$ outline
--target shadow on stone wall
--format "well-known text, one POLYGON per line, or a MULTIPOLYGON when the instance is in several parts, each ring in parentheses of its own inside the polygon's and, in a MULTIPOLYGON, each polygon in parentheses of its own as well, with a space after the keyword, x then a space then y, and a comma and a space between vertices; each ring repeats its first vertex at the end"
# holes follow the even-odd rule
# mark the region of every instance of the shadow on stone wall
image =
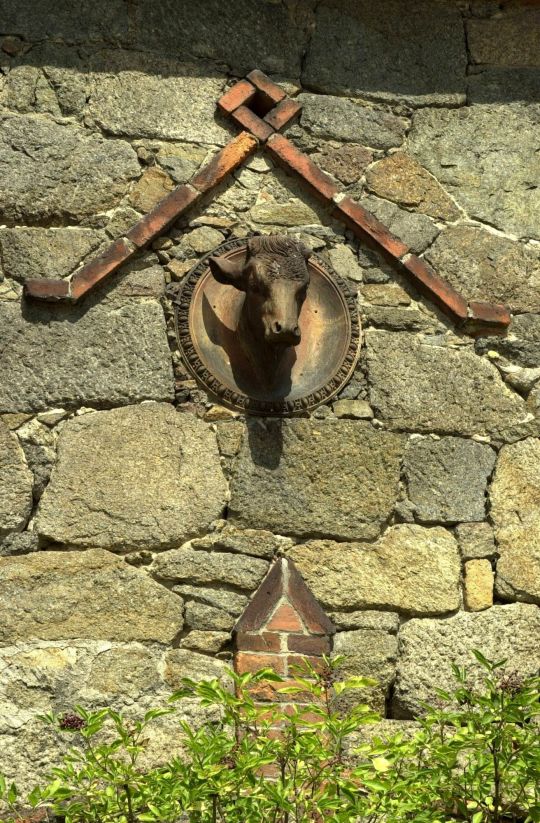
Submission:
MULTIPOLYGON (((0 7, 0 34, 22 39, 22 43, 8 43, 8 52, 17 64, 101 74, 135 71, 163 78, 205 73, 204 68, 186 65, 195 60, 211 61, 208 72, 222 77, 226 72, 239 76, 256 67, 278 76, 300 80, 305 88, 321 92, 410 105, 457 106, 467 102, 489 103, 539 99, 539 9, 527 2, 473 3, 471 10, 463 13, 458 2, 384 0, 374 3, 369 0, 300 0, 295 5, 261 0, 235 0, 231 3, 209 0, 194 4, 188 0, 101 0, 76 5, 69 0, 2 0, 0 7)), ((62 74, 51 83, 62 86, 62 74)))

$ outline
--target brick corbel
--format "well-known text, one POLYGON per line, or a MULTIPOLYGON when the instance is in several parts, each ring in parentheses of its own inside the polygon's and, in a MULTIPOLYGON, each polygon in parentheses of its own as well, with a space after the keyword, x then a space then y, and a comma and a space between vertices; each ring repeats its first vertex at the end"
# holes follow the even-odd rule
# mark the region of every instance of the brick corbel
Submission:
POLYGON ((413 283, 424 296, 433 302, 468 334, 505 334, 512 317, 505 306, 479 301, 468 301, 432 269, 426 261, 414 254, 402 240, 391 233, 386 226, 339 188, 336 182, 280 132, 294 121, 301 111, 301 105, 262 72, 255 69, 227 90, 217 103, 219 110, 244 130, 197 172, 188 184, 180 185, 158 203, 150 213, 143 217, 122 237, 112 243, 104 253, 79 269, 70 280, 39 279, 25 281, 26 297, 54 302, 63 301, 76 302, 164 232, 203 195, 211 191, 246 160, 261 144, 278 165, 301 180, 317 198, 332 210, 332 215, 348 226, 361 241, 376 249, 413 283))

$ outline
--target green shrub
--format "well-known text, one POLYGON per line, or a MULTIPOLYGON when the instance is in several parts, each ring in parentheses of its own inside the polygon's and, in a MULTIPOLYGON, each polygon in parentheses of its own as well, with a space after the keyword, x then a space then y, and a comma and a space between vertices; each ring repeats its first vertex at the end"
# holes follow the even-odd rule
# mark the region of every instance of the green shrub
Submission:
MULTIPOLYGON (((379 719, 366 704, 335 700, 345 693, 375 685, 366 678, 337 679, 341 659, 329 660, 319 675, 308 664, 285 693, 309 695, 310 702, 299 706, 290 715, 277 706, 260 708, 251 697, 251 689, 264 681, 281 682, 271 670, 240 676, 231 672, 232 691, 216 680, 197 682, 187 679, 172 701, 196 697, 203 706, 218 710, 217 718, 195 729, 180 721, 186 755, 154 769, 139 767, 149 725, 160 716, 173 712, 174 707, 149 711, 141 721, 132 723, 110 708, 90 713, 80 706, 71 714, 43 718, 62 732, 78 736, 79 747, 71 748, 46 785, 32 791, 27 804, 71 823, 215 823, 305 823, 312 821, 379 823, 445 823, 458 820, 473 823, 499 823, 503 821, 540 822, 539 678, 524 681, 475 652, 484 673, 480 686, 470 686, 466 672, 454 666, 457 688, 451 695, 440 691, 420 722, 420 731, 410 738, 400 734, 388 739, 362 737, 362 727, 379 719)), ((7 811, 6 820, 20 819, 22 814, 16 789, 0 779, 0 797, 7 811)))

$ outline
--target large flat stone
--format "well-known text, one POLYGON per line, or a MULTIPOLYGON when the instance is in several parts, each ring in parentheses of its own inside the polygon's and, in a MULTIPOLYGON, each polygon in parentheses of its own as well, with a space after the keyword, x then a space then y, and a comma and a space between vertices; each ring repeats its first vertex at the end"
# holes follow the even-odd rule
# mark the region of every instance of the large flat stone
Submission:
POLYGON ((3 170, 0 186, 0 217, 3 222, 37 222, 50 219, 78 220, 82 217, 113 207, 127 191, 130 181, 141 173, 134 150, 128 143, 118 140, 108 140, 99 135, 67 123, 61 124, 38 116, 5 114, 0 116, 0 164, 3 170))
POLYGON ((66 640, 77 638, 129 641, 134 640, 150 640, 163 643, 170 643, 183 626, 181 598, 150 579, 145 572, 137 570, 104 550, 92 549, 84 552, 68 552, 44 551, 26 555, 0 559, 0 609, 2 616, 0 623, 0 642, 4 645, 21 640, 66 640))
POLYGON ((2 32, 17 34, 29 40, 43 41, 47 37, 74 42, 90 41, 103 38, 112 40, 128 36, 128 10, 122 0, 102 0, 78 6, 70 0, 55 0, 53 5, 37 1, 22 3, 18 0, 2 0, 2 32))
POLYGON ((504 384, 495 367, 468 348, 455 349, 444 346, 430 345, 428 340, 405 332, 390 332, 375 330, 366 332, 368 347, 368 362, 371 403, 380 418, 394 429, 467 435, 496 433, 520 422, 528 415, 524 402, 504 384))
POLYGON ((313 537, 326 537, 351 540, 376 537, 394 505, 399 478, 399 465, 404 443, 402 438, 394 434, 378 431, 369 424, 356 421, 268 420, 249 421, 232 480, 229 518, 233 523, 246 527, 266 529, 279 534, 313 537))
POLYGON ((480 64, 490 64, 498 66, 540 67, 540 10, 532 4, 506 7, 502 12, 498 9, 496 14, 487 18, 472 18, 467 21, 467 40, 472 62, 480 64))
POLYGON ((257 558, 217 551, 209 552, 202 550, 194 550, 189 545, 160 554, 155 560, 152 567, 152 572, 157 578, 192 584, 229 584, 245 589, 254 589, 262 580, 268 570, 269 564, 265 561, 257 558))
POLYGON ((47 277, 54 278, 67 276, 93 251, 105 240, 103 233, 92 229, 75 227, 46 229, 17 227, 0 229, 0 254, 1 266, 5 275, 21 281, 33 278, 47 277))
POLYGON ((540 83, 540 69, 528 67, 518 68, 482 67, 468 75, 468 98, 471 104, 482 104, 491 103, 498 104, 502 101, 511 102, 534 103, 538 102, 538 90, 540 83))
POLYGON ((133 9, 134 41, 138 47, 177 55, 192 55, 226 63, 231 74, 242 75, 256 67, 268 72, 281 74, 290 77, 299 77, 312 17, 309 4, 289 5, 255 0, 237 0, 230 4, 215 0, 207 0, 203 3, 195 4, 189 0, 162 0, 158 3, 148 0, 140 0, 133 9))
POLYGON ((530 438, 504 447, 499 454, 494 480, 491 489, 491 510, 500 557, 497 563, 497 573, 496 584, 499 595, 505 599, 518 600, 540 603, 540 439, 530 438))
POLYGON ((345 698, 340 700, 341 706, 367 702, 375 710, 384 715, 386 702, 391 684, 395 676, 398 648, 398 641, 395 635, 381 630, 359 629, 359 630, 340 632, 335 635, 333 642, 333 652, 337 655, 345 655, 345 660, 339 670, 339 679, 354 676, 372 677, 377 681, 377 686, 366 690, 353 691, 345 698))
POLYGON ((511 240, 478 227, 458 225, 449 227, 438 236, 425 255, 438 273, 469 299, 502 303, 517 312, 531 312, 540 311, 540 253, 537 248, 511 240))
POLYGON ((316 18, 317 26, 308 51, 302 78, 305 85, 326 92, 349 93, 363 98, 405 102, 411 105, 454 105, 465 100, 465 76, 467 60, 462 20, 457 5, 418 0, 410 12, 405 14, 401 0, 381 0, 375 4, 365 0, 326 0, 317 7, 316 18))
POLYGON ((460 602, 460 561, 457 543, 452 535, 440 526, 428 529, 418 525, 400 524, 389 528, 375 544, 336 543, 329 541, 314 541, 294 547, 288 552, 316 597, 328 609, 345 609, 378 608, 410 614, 442 614, 457 610, 460 602))
POLYGON ((501 230, 527 238, 540 238, 540 190, 534 183, 540 176, 538 148, 540 127, 533 107, 500 104, 475 106, 451 110, 428 108, 415 112, 408 142, 408 151, 435 176, 470 216, 492 225, 501 230))
POLYGON ((109 133, 120 136, 156 138, 222 145, 230 139, 230 133, 215 121, 216 100, 222 95, 225 77, 203 64, 186 64, 173 60, 131 52, 98 52, 91 63, 94 73, 90 86, 90 101, 86 118, 109 133))
POLYGON ((490 446, 470 440, 456 437, 446 437, 439 440, 429 438, 412 442, 405 453, 404 468, 409 498, 415 507, 415 517, 422 522, 439 522, 482 521, 485 516, 487 482, 495 464, 496 454, 490 446))
POLYGON ((480 668, 470 651, 476 649, 493 661, 507 660, 506 668, 525 676, 536 675, 540 664, 540 648, 538 642, 540 627, 540 609, 535 605, 515 604, 503 606, 495 606, 482 612, 462 612, 443 620, 427 619, 414 619, 403 625, 399 633, 400 652, 397 681, 394 688, 393 717, 408 718, 423 712, 421 702, 429 703, 436 698, 436 688, 451 691, 459 687, 451 672, 450 662, 467 667, 473 678, 479 679, 480 668))
POLYGON ((12 531, 21 531, 24 527, 32 510, 32 498, 33 476, 27 465, 23 451, 15 434, 9 431, 6 425, 0 419, 0 538, 12 531))
POLYGON ((104 300, 102 291, 98 299, 78 306, 22 305, 15 303, 0 303, 0 358, 2 377, 0 384, 0 412, 38 411, 49 408, 99 404, 127 404, 147 399, 170 400, 173 396, 172 368, 162 308, 156 300, 104 300))
POLYGON ((363 144, 375 148, 383 149, 401 145, 404 138, 407 121, 381 108, 376 108, 339 97, 303 93, 298 98, 302 105, 301 124, 314 136, 363 144))
POLYGON ((457 219, 460 215, 459 211, 452 200, 442 187, 414 158, 403 152, 397 152, 372 165, 366 175, 366 181, 369 189, 376 195, 437 219, 453 221, 457 219))
POLYGON ((166 547, 207 532, 211 522, 221 514, 227 488, 220 466, 215 435, 206 424, 191 415, 178 413, 168 404, 147 404, 87 414, 69 421, 64 427, 58 440, 58 461, 40 505, 34 528, 42 535, 58 543, 83 547, 101 547, 116 550, 166 547))

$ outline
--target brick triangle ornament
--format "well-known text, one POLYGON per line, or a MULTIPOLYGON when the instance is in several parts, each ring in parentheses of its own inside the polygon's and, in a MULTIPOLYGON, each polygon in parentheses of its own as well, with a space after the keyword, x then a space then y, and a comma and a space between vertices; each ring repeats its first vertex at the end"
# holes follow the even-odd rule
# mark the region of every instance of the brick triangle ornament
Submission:
POLYGON ((286 95, 285 91, 262 72, 256 69, 230 87, 217 102, 218 108, 242 130, 186 183, 178 186, 100 255, 77 270, 70 279, 32 279, 25 282, 25 295, 30 298, 55 302, 76 302, 160 236, 193 205, 222 182, 239 167, 261 146, 288 174, 296 177, 320 200, 329 208, 332 217, 344 223, 360 241, 377 250, 425 296, 467 333, 474 335, 504 334, 512 319, 505 306, 486 302, 468 301, 446 281, 422 258, 411 252, 407 244, 391 233, 385 225, 341 190, 337 183, 280 132, 296 120, 302 108, 298 101, 286 95))

